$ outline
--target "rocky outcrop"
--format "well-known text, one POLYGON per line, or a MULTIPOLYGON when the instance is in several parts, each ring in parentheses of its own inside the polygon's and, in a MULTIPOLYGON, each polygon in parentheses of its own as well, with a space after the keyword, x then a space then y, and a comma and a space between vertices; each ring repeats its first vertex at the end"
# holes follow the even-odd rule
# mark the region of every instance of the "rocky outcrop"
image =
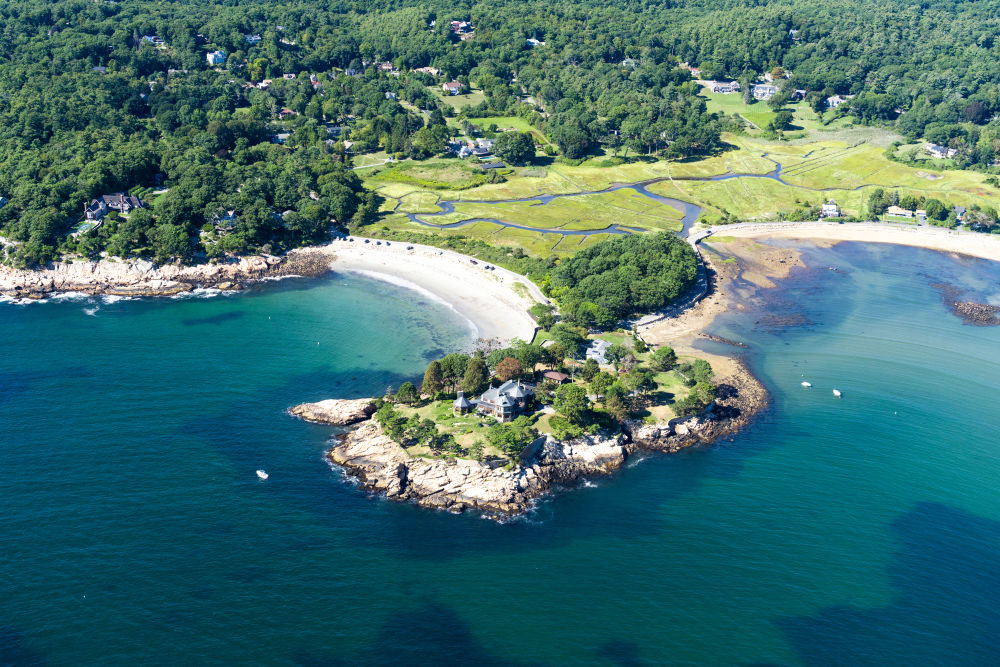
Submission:
POLYGON ((506 466, 504 461, 481 461, 458 459, 428 459, 408 456, 399 445, 383 434, 374 420, 369 420, 347 435, 328 452, 328 458, 357 478, 362 488, 384 494, 391 500, 409 500, 424 506, 452 511, 474 508, 488 513, 511 515, 525 511, 534 499, 548 492, 553 484, 571 482, 583 476, 605 474, 622 466, 627 456, 627 446, 622 435, 609 438, 591 436, 563 442, 549 438, 526 460, 514 467, 506 466))
POLYGON ((702 416, 675 418, 666 423, 651 425, 633 422, 626 424, 635 447, 668 452, 674 452, 693 445, 710 443, 739 431, 748 425, 752 419, 769 405, 770 398, 766 389, 739 360, 735 360, 735 370, 728 376, 718 380, 717 401, 702 416))
POLYGON ((108 259, 97 261, 56 262, 43 269, 36 270, 18 269, 0 266, 0 294, 17 298, 41 298, 48 294, 60 292, 78 292, 124 296, 152 296, 173 295, 200 287, 230 290, 239 289, 247 283, 263 279, 293 275, 310 276, 322 275, 330 270, 332 254, 324 248, 294 250, 283 257, 265 255, 244 257, 234 261, 188 266, 170 264, 160 266, 145 260, 116 261, 108 259))
POLYGON ((290 413, 307 421, 338 426, 353 424, 368 419, 375 411, 374 399, 366 398, 360 399, 329 399, 314 403, 304 403, 288 409, 290 413))
MULTIPOLYGON (((638 449, 672 452, 694 445, 708 443, 738 431, 769 404, 767 391, 741 363, 737 362, 735 371, 719 382, 718 399, 711 409, 699 416, 679 418, 660 424, 628 423, 622 433, 610 437, 589 435, 563 442, 547 436, 526 449, 519 464, 511 467, 504 461, 481 461, 447 458, 410 457, 401 446, 383 434, 375 420, 369 419, 347 434, 328 452, 328 459, 355 477, 363 489, 385 494, 388 499, 411 501, 426 507, 456 511, 472 508, 491 514, 512 515, 526 511, 534 499, 547 493, 557 484, 571 483, 585 477, 608 474, 622 467, 631 453, 638 449)), ((358 401, 326 401, 294 407, 290 412, 309 420, 324 423, 343 423, 340 416, 359 405, 372 403, 364 399, 358 401)))

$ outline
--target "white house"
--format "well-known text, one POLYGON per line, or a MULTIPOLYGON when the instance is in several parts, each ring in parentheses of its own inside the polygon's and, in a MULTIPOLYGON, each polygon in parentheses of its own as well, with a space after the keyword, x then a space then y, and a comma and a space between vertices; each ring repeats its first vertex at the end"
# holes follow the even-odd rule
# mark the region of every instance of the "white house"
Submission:
POLYGON ((821 217, 839 217, 840 215, 839 209, 836 203, 832 201, 822 204, 822 210, 821 217))
POLYGON ((527 45, 532 47, 543 46, 545 45, 545 42, 534 38, 528 38, 526 41, 527 45))
POLYGON ((225 64, 226 60, 226 55, 224 51, 220 50, 217 50, 206 54, 206 59, 209 65, 213 66, 225 64))
POLYGON ((712 81, 700 81, 700 83, 713 93, 717 93, 728 94, 738 92, 740 91, 741 87, 739 83, 735 81, 728 82, 712 81))
POLYGON ((752 93, 755 99, 760 100, 767 100, 772 98, 778 92, 778 88, 776 86, 768 84, 757 84, 752 86, 752 93))
POLYGON ((936 144, 928 142, 923 146, 927 152, 934 157, 942 159, 947 158, 951 158, 957 154, 957 150, 936 144))
POLYGON ((452 95, 458 95, 462 93, 464 87, 462 83, 457 81, 450 81, 452 82, 447 82, 442 85, 443 90, 448 93, 452 95))
POLYGON ((826 102, 826 106, 831 109, 838 107, 849 99, 849 97, 837 95, 827 97, 826 102))
POLYGON ((245 34, 244 39, 247 44, 253 45, 259 43, 262 39, 261 35, 251 34, 245 34))
POLYGON ((606 351, 612 344, 606 340, 596 339, 591 341, 586 349, 585 354, 586 359, 594 359, 598 364, 605 365, 609 363, 605 356, 606 351))

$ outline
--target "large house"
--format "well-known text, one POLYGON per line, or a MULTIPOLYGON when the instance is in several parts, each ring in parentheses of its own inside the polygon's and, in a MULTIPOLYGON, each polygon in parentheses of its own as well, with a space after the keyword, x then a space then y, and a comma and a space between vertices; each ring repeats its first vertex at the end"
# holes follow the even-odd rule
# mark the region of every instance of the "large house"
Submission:
POLYGON ((458 81, 450 81, 452 82, 447 82, 442 85, 443 90, 448 93, 452 95, 458 95, 462 93, 464 87, 462 83, 458 81))
POLYGON ((956 149, 928 142, 924 146, 925 150, 934 157, 942 159, 954 157, 957 153, 956 149))
MULTIPOLYGON (((525 410, 529 398, 535 394, 531 386, 515 380, 509 380, 496 389, 492 387, 482 394, 480 398, 471 402, 476 408, 478 412, 490 415, 502 422, 509 421, 525 410)), ((460 410, 460 401, 465 400, 463 396, 456 400, 454 408, 460 410)))
POLYGON ((752 93, 754 98, 758 100, 767 100, 772 98, 778 92, 778 88, 776 86, 768 84, 757 84, 752 86, 752 93))
POLYGON ((839 217, 840 213, 839 209, 836 203, 832 201, 822 204, 822 210, 821 217, 839 217))
POLYGON ((886 214, 889 216, 911 218, 914 216, 914 211, 907 209, 905 209, 895 205, 891 205, 886 210, 886 214))
POLYGON ((244 41, 248 44, 253 45, 258 43, 262 41, 262 36, 255 34, 244 34, 244 41))
POLYGON ((123 214, 127 214, 133 210, 139 208, 143 208, 147 205, 139 198, 119 192, 108 195, 104 195, 91 201, 90 204, 85 206, 84 212, 86 220, 100 220, 111 211, 116 211, 123 214))
POLYGON ((736 81, 725 82, 715 81, 703 81, 702 83, 710 92, 727 94, 739 92, 741 88, 740 84, 736 81))
POLYGON ((226 60, 226 54, 221 50, 217 50, 206 54, 206 59, 209 65, 213 66, 225 64, 226 60))

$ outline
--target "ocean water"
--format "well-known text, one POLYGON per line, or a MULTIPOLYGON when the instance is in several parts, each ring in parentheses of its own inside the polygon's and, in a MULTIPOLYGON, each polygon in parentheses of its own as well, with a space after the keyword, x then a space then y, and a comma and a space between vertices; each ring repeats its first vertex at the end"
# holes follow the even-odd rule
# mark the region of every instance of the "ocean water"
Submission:
POLYGON ((931 284, 946 281, 968 287, 970 298, 1000 303, 1000 265, 904 247, 843 245, 806 250, 808 269, 795 271, 777 290, 747 295, 747 311, 719 320, 714 333, 748 343, 747 359, 772 391, 774 404, 748 431, 711 447, 639 458, 618 473, 543 500, 528 517, 501 524, 470 515, 452 516, 367 496, 322 460, 332 429, 291 419, 283 411, 294 403, 334 396, 362 396, 419 376, 428 358, 469 342, 469 328, 441 304, 394 286, 359 277, 271 283, 244 294, 170 300, 69 299, 29 305, 0 304, 0 664, 410 664, 996 664, 1000 623, 1000 493, 1000 329, 968 326, 953 316, 931 284))

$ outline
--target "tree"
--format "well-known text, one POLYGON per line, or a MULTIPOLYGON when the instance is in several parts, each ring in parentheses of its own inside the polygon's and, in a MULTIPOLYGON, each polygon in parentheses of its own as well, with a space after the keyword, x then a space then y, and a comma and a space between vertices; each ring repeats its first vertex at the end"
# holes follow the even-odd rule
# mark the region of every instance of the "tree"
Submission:
POLYGON ((601 371, 594 376, 589 385, 591 393, 600 398, 606 394, 607 390, 614 382, 614 378, 607 372, 601 371))
POLYGON ((396 393, 395 397, 398 402, 405 404, 411 404, 416 402, 419 398, 416 388, 412 382, 406 381, 400 385, 399 389, 396 393))
POLYGON ((484 390, 489 380, 489 371, 486 363, 480 356, 474 356, 468 362, 462 382, 462 388, 465 393, 469 395, 474 395, 484 390))
POLYGON ((457 385, 461 383, 464 377, 469 359, 467 355, 459 353, 450 353, 440 360, 441 369, 444 383, 453 390, 457 385))
POLYGON ((521 416, 508 423, 495 423, 488 428, 486 434, 486 440, 495 447, 512 459, 519 454, 538 437, 537 431, 531 427, 530 422, 527 417, 521 416))
POLYGON ((650 357, 650 365, 654 370, 661 371, 669 371, 677 364, 677 356, 674 350, 670 347, 660 347, 653 352, 650 357))
POLYGON ((574 384, 567 384, 560 386, 557 390, 554 398, 553 407, 564 416, 573 424, 582 424, 585 420, 589 405, 585 390, 581 386, 574 384))
POLYGON ((692 365, 692 373, 693 377, 696 382, 708 382, 713 377, 714 372, 709 362, 703 359, 696 359, 692 365))
POLYGON ((942 202, 936 199, 928 199, 924 206, 926 211, 927 217, 935 220, 942 221, 948 217, 949 210, 942 202))
POLYGON ((620 344, 612 344, 606 349, 604 357, 617 368, 629 353, 629 350, 620 344))
POLYGON ((530 133, 509 131, 501 134, 494 140, 493 150, 498 157, 511 164, 522 165, 531 161, 535 154, 534 141, 530 133))
POLYGON ((592 358, 587 358, 580 370, 580 375, 585 381, 589 382, 597 375, 600 370, 598 362, 592 358))
POLYGON ((439 361, 435 360, 430 362, 425 372, 421 388, 422 392, 432 397, 442 390, 444 385, 443 375, 441 365, 439 361))
POLYGON ((506 381, 520 377, 523 374, 524 370, 520 361, 513 357, 507 357, 499 362, 496 366, 495 371, 498 378, 502 381, 506 381))

